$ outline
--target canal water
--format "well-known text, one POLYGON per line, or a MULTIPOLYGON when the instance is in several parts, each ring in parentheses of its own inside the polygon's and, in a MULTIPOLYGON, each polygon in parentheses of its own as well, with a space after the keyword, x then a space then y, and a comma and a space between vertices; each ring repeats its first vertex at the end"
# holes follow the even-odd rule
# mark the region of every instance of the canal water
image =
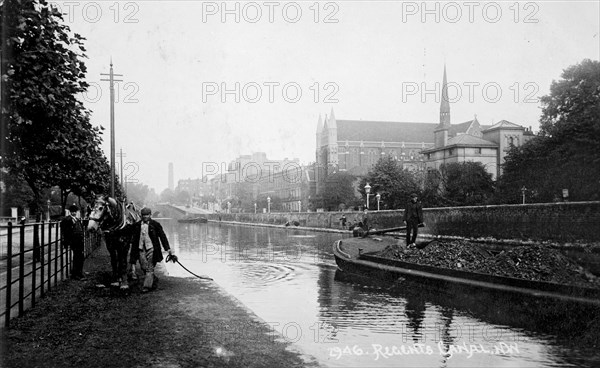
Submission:
MULTIPOLYGON (((303 231, 291 228, 271 228, 227 225, 214 223, 202 224, 185 224, 170 220, 161 220, 182 264, 195 274, 210 276, 227 292, 236 298, 272 328, 273 337, 293 342, 292 348, 314 358, 323 366, 345 367, 539 367, 600 366, 598 309, 580 309, 570 306, 555 306, 498 295, 490 295, 467 291, 463 293, 435 289, 430 286, 402 280, 383 285, 349 276, 337 270, 331 249, 332 242, 340 238, 340 234, 303 231)), ((189 277, 189 273, 177 265, 169 264, 168 271, 172 276, 189 277)), ((245 339, 243 326, 223 325, 223 333, 235 333, 245 339)))

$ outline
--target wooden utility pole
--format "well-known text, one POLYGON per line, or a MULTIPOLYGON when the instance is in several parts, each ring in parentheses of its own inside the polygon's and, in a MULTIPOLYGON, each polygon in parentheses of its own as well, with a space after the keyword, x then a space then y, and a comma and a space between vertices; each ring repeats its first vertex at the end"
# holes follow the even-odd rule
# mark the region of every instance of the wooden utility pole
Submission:
POLYGON ((127 155, 122 152, 122 148, 120 148, 119 159, 120 157, 120 179, 121 187, 124 188, 123 176, 123 157, 127 155))
POLYGON ((115 76, 121 77, 124 75, 118 74, 113 74, 113 68, 112 59, 111 57, 110 66, 110 74, 100 73, 104 76, 109 76, 109 79, 101 79, 101 81, 109 81, 110 89, 110 131, 111 135, 110 139, 111 147, 111 157, 110 161, 111 165, 111 174, 110 178, 111 182, 111 197, 115 199, 115 186, 114 188, 115 180, 115 136, 114 113, 114 82, 123 80, 114 79, 115 76))

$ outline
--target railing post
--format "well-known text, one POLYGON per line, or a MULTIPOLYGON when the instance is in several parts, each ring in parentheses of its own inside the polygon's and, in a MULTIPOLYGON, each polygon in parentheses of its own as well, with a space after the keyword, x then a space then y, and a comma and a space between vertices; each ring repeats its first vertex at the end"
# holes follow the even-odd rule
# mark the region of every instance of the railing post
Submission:
POLYGON ((12 235, 13 227, 12 222, 8 222, 7 245, 7 261, 6 282, 7 286, 6 291, 6 302, 5 323, 5 327, 8 328, 9 326, 11 315, 11 306, 12 302, 11 298, 12 290, 12 235))
POLYGON ((31 304, 31 308, 35 307, 36 297, 37 262, 39 262, 40 256, 39 251, 40 253, 39 240, 39 224, 35 223, 33 226, 33 237, 34 245, 32 267, 32 289, 31 304))
MULTIPOLYGON (((54 242, 55 246, 54 255, 54 286, 56 287, 58 283, 58 261, 59 247, 59 243, 58 236, 55 236, 55 240, 54 242)), ((50 225, 53 226, 53 224, 50 225)))
POLYGON ((44 265, 46 261, 45 252, 45 235, 44 233, 45 229, 44 222, 42 219, 41 224, 40 230, 41 239, 40 244, 40 271, 41 269, 40 275, 41 297, 45 296, 45 291, 44 286, 45 282, 44 265))
POLYGON ((22 316, 24 311, 24 279, 25 247, 25 225, 20 225, 20 243, 19 250, 20 248, 19 255, 19 291, 18 312, 18 317, 22 316))
MULTIPOLYGON (((65 254, 64 247, 61 240, 61 242, 58 241, 59 238, 57 234, 56 240, 57 238, 58 249, 57 247, 59 254, 60 252, 60 267, 61 273, 60 271, 61 277, 61 281, 65 279, 65 262, 64 258, 65 254)), ((68 259, 67 261, 67 267, 68 265, 68 259)), ((68 276, 68 271, 67 274, 68 276)))
POLYGON ((52 236, 51 229, 51 224, 49 221, 48 226, 48 268, 47 272, 48 278, 47 277, 48 285, 47 290, 50 291, 51 289, 51 272, 52 266, 52 247, 51 234, 52 236))

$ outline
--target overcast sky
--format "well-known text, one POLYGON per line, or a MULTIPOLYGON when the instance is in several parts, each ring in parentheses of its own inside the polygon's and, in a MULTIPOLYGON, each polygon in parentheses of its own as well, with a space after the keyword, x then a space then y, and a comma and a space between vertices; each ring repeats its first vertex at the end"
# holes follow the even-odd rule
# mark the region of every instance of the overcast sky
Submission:
POLYGON ((505 120, 538 129, 540 112, 539 97, 548 93, 551 82, 559 78, 563 69, 586 58, 600 60, 599 1, 487 2, 450 2, 366 1, 227 2, 226 10, 221 2, 181 1, 58 1, 68 26, 86 38, 89 93, 82 97, 92 112, 93 124, 105 126, 104 149, 110 159, 110 130, 109 88, 100 73, 108 73, 111 56, 115 73, 124 74, 118 86, 115 113, 116 150, 124 149, 125 174, 160 192, 167 187, 168 162, 174 163, 175 180, 202 177, 204 163, 225 164, 240 155, 264 150, 271 159, 298 158, 304 163, 315 161, 315 134, 318 117, 334 111, 337 119, 438 123, 440 86, 445 62, 450 90, 452 123, 461 123, 476 116, 483 125, 505 120))

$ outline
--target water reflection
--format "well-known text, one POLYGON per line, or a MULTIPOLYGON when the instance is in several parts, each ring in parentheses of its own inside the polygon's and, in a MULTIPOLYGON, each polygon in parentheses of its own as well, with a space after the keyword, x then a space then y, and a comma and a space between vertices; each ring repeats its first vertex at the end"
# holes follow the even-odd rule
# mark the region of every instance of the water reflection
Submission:
MULTIPOLYGON (((379 367, 416 366, 430 367, 497 366, 599 366, 600 359, 593 347, 599 346, 598 333, 600 325, 598 309, 556 305, 508 298, 504 295, 452 289, 439 290, 431 285, 415 284, 402 280, 386 285, 350 276, 337 271, 330 246, 339 234, 311 233, 295 229, 260 228, 211 224, 181 224, 162 221, 184 265, 195 273, 208 275, 301 350, 315 357, 325 366, 379 367)), ((191 276, 174 264, 167 267, 172 275, 186 277, 191 276)))

